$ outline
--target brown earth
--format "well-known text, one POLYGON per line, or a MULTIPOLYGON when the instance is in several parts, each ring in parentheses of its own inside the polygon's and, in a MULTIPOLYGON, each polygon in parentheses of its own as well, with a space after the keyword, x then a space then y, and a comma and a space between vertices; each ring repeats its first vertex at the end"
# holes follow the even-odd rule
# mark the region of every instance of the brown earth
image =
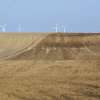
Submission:
POLYGON ((21 35, 14 34, 10 34, 0 35, 0 49, 3 49, 0 53, 0 59, 1 57, 0 64, 0 100, 100 100, 100 75, 99 71, 100 63, 100 49, 99 45, 100 43, 100 35, 98 34, 73 34, 54 33, 50 34, 38 34, 38 36, 33 34, 19 34, 21 35))
MULTIPOLYGON (((10 59, 25 59, 29 60, 31 59, 40 60, 38 59, 47 60, 61 60, 78 59, 99 59, 100 57, 100 48, 98 48, 100 44, 100 35, 96 34, 95 35, 93 34, 94 35, 84 34, 86 35, 82 34, 83 35, 78 34, 74 35, 72 33, 72 37, 71 35, 64 34, 62 33, 58 33, 56 34, 49 34, 43 37, 46 37, 44 38, 40 41, 34 46, 33 47, 34 43, 34 42, 30 44, 31 49, 29 51, 28 49, 24 52, 23 52, 20 54, 10 59)), ((29 49, 29 46, 28 47, 29 49)))

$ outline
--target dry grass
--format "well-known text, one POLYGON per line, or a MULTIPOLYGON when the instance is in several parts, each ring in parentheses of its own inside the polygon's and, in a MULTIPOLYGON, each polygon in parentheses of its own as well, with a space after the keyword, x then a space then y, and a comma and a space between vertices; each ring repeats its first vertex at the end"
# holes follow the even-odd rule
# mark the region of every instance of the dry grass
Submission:
POLYGON ((39 41, 34 47, 34 43, 33 43, 29 46, 32 48, 28 50, 25 48, 26 51, 21 53, 18 55, 10 59, 16 59, 20 60, 22 59, 26 60, 25 59, 29 60, 33 59, 38 60, 40 59, 45 60, 67 60, 72 59, 70 60, 76 59, 83 60, 81 59, 85 60, 94 59, 100 59, 100 47, 99 49, 100 41, 100 35, 76 35, 78 34, 74 35, 68 35, 61 33, 57 33, 59 34, 52 34, 44 35, 44 38, 39 41))
MULTIPOLYGON (((59 45, 59 48, 63 48, 63 43, 67 44, 72 43, 72 45, 67 46, 67 50, 72 50, 73 46, 78 50, 79 49, 84 48, 84 50, 79 53, 78 58, 77 60, 74 55, 76 51, 74 49, 72 55, 70 51, 66 52, 63 50, 59 52, 57 50, 56 53, 53 51, 47 56, 45 51, 39 52, 41 51, 40 47, 43 46, 47 42, 43 42, 45 41, 49 42, 52 44, 50 41, 55 39, 48 38, 48 35, 44 38, 40 39, 41 36, 38 37, 37 40, 41 40, 38 42, 33 42, 37 45, 32 45, 33 48, 35 46, 38 55, 36 55, 37 59, 32 58, 35 53, 34 52, 32 47, 30 50, 26 50, 20 54, 15 56, 14 59, 11 55, 12 59, 4 60, 0 60, 0 100, 100 100, 100 63, 99 59, 100 60, 99 56, 92 55, 84 46, 85 45, 76 46, 76 44, 80 43, 80 45, 83 39, 84 41, 90 49, 95 51, 98 55, 99 53, 98 49, 100 48, 99 45, 94 45, 95 42, 95 44, 99 44, 99 40, 100 36, 99 35, 79 36, 79 35, 74 37, 73 35, 71 36, 64 36, 63 39, 67 41, 63 41, 62 39, 63 38, 58 38, 53 42, 53 46, 55 46, 56 48, 56 43, 58 42, 57 46, 59 45), (64 57, 61 52, 64 52, 68 57, 68 54, 74 58, 68 59, 61 59, 64 57), (56 55, 59 55, 60 60, 54 59, 43 59, 42 55, 46 57, 45 58, 51 57, 51 58, 55 57, 59 57, 56 55), (30 59, 25 60, 28 56, 30 59), (61 42, 58 41, 60 40, 61 41, 62 40, 62 44, 61 46, 61 42), (86 60, 86 56, 87 54, 87 58, 86 60), (85 57, 85 59, 81 59, 85 57), (41 57, 41 59, 38 58, 41 57), (95 57, 93 58, 90 57, 95 57)), ((6 38, 3 34, 4 38, 4 40, 3 40, 2 36, 0 36, 0 41, 4 41, 7 42, 6 43, 2 42, 1 44, 0 42, 0 48, 7 47, 6 49, 7 51, 10 47, 15 48, 16 46, 12 44, 18 42, 12 42, 14 41, 18 41, 19 43, 18 43, 17 47, 19 48, 18 51, 24 47, 27 49, 27 45, 24 44, 24 42, 20 42, 19 41, 23 41, 27 42, 27 44, 32 42, 34 40, 32 39, 31 41, 31 36, 27 35, 28 36, 22 35, 23 36, 13 35, 9 35, 6 38), (8 38, 10 39, 9 44, 9 48, 7 44, 8 38), (12 38, 14 36, 14 40, 12 38)), ((54 48, 51 46, 50 44, 50 48, 54 48)), ((34 37, 36 36, 32 35, 34 39, 34 37)))
POLYGON ((0 96, 1 100, 99 100, 100 98, 100 80, 99 76, 100 76, 99 70, 100 62, 98 61, 90 60, 92 61, 74 60, 61 61, 49 62, 51 61, 46 62, 42 61, 35 62, 32 60, 28 61, 24 61, 20 60, 22 61, 4 61, 0 62, 0 96))
POLYGON ((31 45, 32 43, 35 44, 36 42, 37 41, 41 38, 45 36, 45 33, 44 35, 40 34, 13 34, 9 33, 5 34, 0 34, 0 59, 9 58, 10 55, 12 58, 13 55, 17 55, 15 54, 23 51, 26 49, 29 49, 27 47, 31 45))

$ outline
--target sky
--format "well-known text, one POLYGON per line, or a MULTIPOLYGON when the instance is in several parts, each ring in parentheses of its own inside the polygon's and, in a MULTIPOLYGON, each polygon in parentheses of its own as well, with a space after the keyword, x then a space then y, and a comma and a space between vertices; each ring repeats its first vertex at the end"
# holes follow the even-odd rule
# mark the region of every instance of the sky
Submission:
MULTIPOLYGON (((0 0, 0 25, 2 25, 7 24, 6 29, 7 32, 18 32, 19 30, 19 24, 21 28, 20 32, 21 31, 26 32, 54 32, 55 30, 54 28, 57 23, 60 31, 63 31, 63 28, 60 26, 64 25, 66 28, 66 32, 100 32, 100 0, 0 0)), ((0 27, 0 31, 2 31, 1 29, 0 27)))

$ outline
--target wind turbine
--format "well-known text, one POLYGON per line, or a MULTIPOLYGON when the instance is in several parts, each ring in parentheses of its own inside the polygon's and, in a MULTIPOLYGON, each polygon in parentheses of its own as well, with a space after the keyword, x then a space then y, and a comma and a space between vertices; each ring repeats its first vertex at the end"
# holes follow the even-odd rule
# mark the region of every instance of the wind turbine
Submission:
POLYGON ((21 32, 22 31, 22 27, 20 23, 18 26, 18 32, 21 32))
POLYGON ((66 29, 64 25, 62 25, 63 31, 65 33, 66 33, 66 29))
POLYGON ((2 32, 6 32, 6 28, 4 28, 8 25, 6 24, 2 25, 0 25, 0 27, 2 31, 2 32))
POLYGON ((57 23, 55 27, 52 28, 55 29, 57 34, 58 30, 58 25, 57 23))

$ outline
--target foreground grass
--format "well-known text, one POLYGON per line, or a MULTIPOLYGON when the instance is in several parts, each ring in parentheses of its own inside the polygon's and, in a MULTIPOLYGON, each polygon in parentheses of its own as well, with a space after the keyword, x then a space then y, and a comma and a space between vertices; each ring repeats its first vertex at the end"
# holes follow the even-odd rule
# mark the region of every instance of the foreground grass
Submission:
POLYGON ((100 64, 99 60, 76 60, 56 61, 38 61, 38 62, 31 60, 10 60, 8 61, 0 61, 0 100, 99 100, 100 98, 100 72, 100 67, 99 69, 100 64))

